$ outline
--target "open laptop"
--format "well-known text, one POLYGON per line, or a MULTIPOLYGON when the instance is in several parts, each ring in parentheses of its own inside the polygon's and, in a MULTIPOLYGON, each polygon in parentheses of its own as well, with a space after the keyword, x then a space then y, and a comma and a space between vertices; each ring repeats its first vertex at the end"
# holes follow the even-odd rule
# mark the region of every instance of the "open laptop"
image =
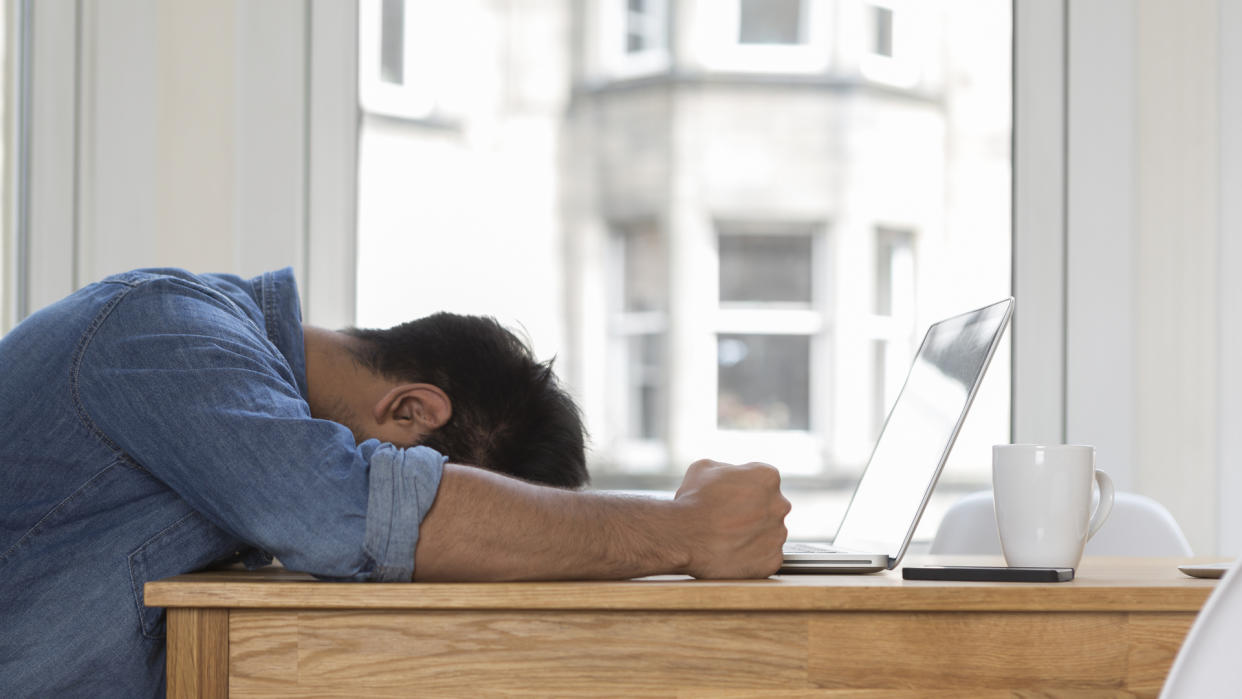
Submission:
POLYGON ((889 414, 832 544, 787 542, 781 573, 868 573, 896 567, 906 551, 992 357, 1012 314, 1013 298, 937 322, 928 329, 900 393, 889 414))

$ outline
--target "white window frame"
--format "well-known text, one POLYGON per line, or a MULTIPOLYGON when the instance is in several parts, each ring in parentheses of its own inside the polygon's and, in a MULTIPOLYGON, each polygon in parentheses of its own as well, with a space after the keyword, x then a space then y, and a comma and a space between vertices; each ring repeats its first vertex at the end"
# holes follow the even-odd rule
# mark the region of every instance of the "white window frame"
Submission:
POLYGON ((29 120, 25 112, 29 107, 29 57, 25 53, 29 47, 27 33, 27 8, 26 3, 11 1, 5 3, 4 46, 3 53, 6 57, 4 81, 4 95, 10 108, 10 116, 2 137, 4 141, 5 166, 4 178, 8 187, 2 192, 5 199, 0 209, 4 216, 3 224, 0 228, 0 264, 4 265, 0 273, 0 335, 4 334, 15 324, 22 302, 18 296, 25 291, 20 280, 25 271, 18 261, 25 258, 28 230, 24 220, 26 215, 26 200, 23 195, 27 187, 26 177, 29 154, 22 130, 29 120))
POLYGON ((304 289, 306 321, 325 327, 338 328, 354 325, 356 314, 357 204, 359 110, 357 100, 359 90, 357 61, 359 8, 355 0, 309 0, 310 32, 308 51, 309 74, 306 209, 307 236, 304 289))
POLYGON ((832 9, 827 0, 803 0, 801 24, 806 33, 804 43, 793 45, 775 45, 743 44, 738 39, 741 17, 740 0, 720 0, 699 7, 699 40, 694 44, 701 48, 700 60, 708 69, 724 71, 768 73, 818 73, 830 68, 832 56, 832 32, 834 24, 832 9))
POLYGON ((18 176, 24 180, 25 216, 15 234, 18 239, 15 282, 16 321, 71 292, 77 287, 76 252, 77 248, 78 112, 78 4, 73 0, 30 2, 29 66, 24 67, 30 79, 26 109, 29 160, 27 171, 18 176))
MULTIPOLYGON (((265 241, 246 225, 255 248, 286 245, 292 220, 301 253, 296 267, 303 298, 303 319, 329 328, 350 325, 354 320, 357 150, 357 7, 354 0, 312 0, 245 9, 258 34, 246 37, 235 49, 238 63, 263 40, 263 32, 292 27, 306 34, 295 39, 302 46, 308 73, 297 80, 305 82, 305 142, 293 157, 276 161, 244 160, 246 180, 301 181, 293 206, 281 209, 281 229, 265 241)), ((14 323, 92 280, 80 253, 92 244, 91 171, 82 162, 95 136, 87 87, 91 75, 83 57, 93 47, 94 33, 108 30, 95 23, 100 11, 139 12, 133 8, 60 0, 30 2, 29 102, 26 108, 30 164, 16 204, 27 212, 17 228, 10 290, 15 301, 9 321, 14 323)), ((245 114, 245 130, 237 142, 253 142, 271 129, 290 129, 278 116, 256 113, 257 106, 245 114)), ((156 176, 137 162, 134 172, 112 172, 112 177, 156 176)), ((253 81, 238 86, 250 94, 262 91, 253 81)), ((236 213, 240 226, 249 213, 240 209, 236 213)))
POLYGON ((1065 439, 1065 274, 1066 217, 1065 204, 1067 170, 1065 121, 1066 107, 1065 2, 1016 0, 1014 5, 1013 196, 1013 290, 1018 303, 1011 327, 1013 342, 1012 377, 1012 439, 1018 442, 1062 443, 1065 439))

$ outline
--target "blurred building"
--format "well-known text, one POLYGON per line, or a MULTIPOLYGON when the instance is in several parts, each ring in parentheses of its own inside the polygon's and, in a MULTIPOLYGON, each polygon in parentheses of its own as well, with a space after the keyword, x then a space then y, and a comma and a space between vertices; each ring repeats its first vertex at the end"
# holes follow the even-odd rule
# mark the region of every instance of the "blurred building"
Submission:
MULTIPOLYGON (((1001 0, 922 2, 854 0, 613 0, 437 3, 387 0, 363 5, 359 319, 377 325, 444 308, 520 319, 541 354, 558 354, 558 367, 582 402, 594 445, 596 484, 665 487, 696 457, 778 463, 787 477, 852 484, 899 389, 922 329, 936 318, 1001 298, 1009 289, 1010 7, 1001 0), (428 261, 414 288, 389 283, 410 258, 428 261)), ((1008 365, 998 358, 988 384, 1002 388, 980 397, 969 426, 982 442, 1008 441, 1008 365)), ((961 471, 960 480, 986 480, 978 464, 961 471)))

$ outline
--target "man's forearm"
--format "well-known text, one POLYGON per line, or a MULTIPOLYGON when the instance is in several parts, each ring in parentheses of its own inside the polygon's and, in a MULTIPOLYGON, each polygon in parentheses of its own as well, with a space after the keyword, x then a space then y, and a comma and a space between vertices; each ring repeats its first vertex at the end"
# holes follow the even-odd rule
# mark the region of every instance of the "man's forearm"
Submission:
POLYGON ((686 572, 690 554, 684 551, 680 506, 673 501, 557 489, 533 485, 477 468, 448 464, 445 468, 436 501, 422 523, 415 561, 416 581, 451 580, 617 579, 656 574, 686 572))
POLYGON ((520 580, 615 579, 681 572, 701 578, 753 578, 770 576, 781 566, 781 546, 785 541, 785 519, 790 503, 780 493, 780 473, 766 464, 733 465, 701 460, 690 465, 673 501, 564 490, 534 485, 469 466, 446 465, 437 498, 420 527, 414 569, 415 580, 520 580))

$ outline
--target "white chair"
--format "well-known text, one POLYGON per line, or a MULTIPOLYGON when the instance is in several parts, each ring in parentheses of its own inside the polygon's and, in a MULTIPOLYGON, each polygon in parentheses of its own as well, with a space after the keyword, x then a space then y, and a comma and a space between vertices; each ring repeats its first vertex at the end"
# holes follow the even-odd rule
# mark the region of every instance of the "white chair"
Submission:
MULTIPOLYGON (((1153 556, 1193 556, 1190 545, 1176 521, 1166 508, 1151 498, 1131 493, 1116 492, 1111 514, 1097 533, 1086 545, 1084 555, 1153 556)), ((991 491, 980 491, 966 496, 949 508, 941 522, 929 550, 929 554, 969 555, 1001 553, 991 491)))
POLYGON ((1238 559, 1224 576, 1198 616, 1181 648, 1161 694, 1162 699, 1237 697, 1242 695, 1242 665, 1239 661, 1239 650, 1242 646, 1242 572, 1242 559, 1238 559))

